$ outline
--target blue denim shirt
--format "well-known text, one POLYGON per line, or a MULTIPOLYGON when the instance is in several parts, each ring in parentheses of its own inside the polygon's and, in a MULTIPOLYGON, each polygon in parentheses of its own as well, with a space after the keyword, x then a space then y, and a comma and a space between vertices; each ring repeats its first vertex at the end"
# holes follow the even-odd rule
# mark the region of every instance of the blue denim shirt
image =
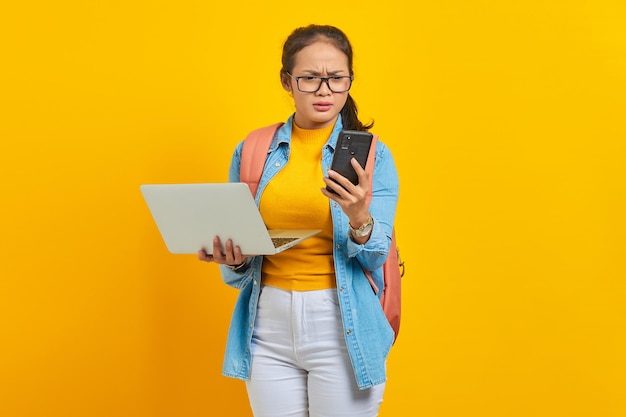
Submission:
MULTIPOLYGON (((369 239, 365 244, 359 245, 349 238, 349 220, 337 203, 329 199, 334 231, 334 261, 337 289, 346 342, 359 389, 366 389, 386 381, 385 362, 395 335, 384 314, 379 300, 380 294, 375 294, 361 267, 369 269, 378 288, 383 288, 382 266, 388 254, 398 195, 399 182, 394 162, 390 151, 382 142, 377 141, 370 213, 374 219, 374 226, 369 239)), ((240 290, 231 321, 222 372, 225 376, 248 380, 252 363, 251 342, 260 292, 262 256, 248 257, 246 268, 241 272, 235 272, 222 265, 220 269, 224 283, 240 290)), ((270 148, 255 200, 259 204, 261 195, 269 181, 285 166, 289 159, 293 114, 276 134, 270 148)), ((340 116, 322 152, 322 176, 330 167, 338 135, 343 126, 340 116)), ((239 182, 242 142, 234 150, 229 175, 229 182, 239 182)))

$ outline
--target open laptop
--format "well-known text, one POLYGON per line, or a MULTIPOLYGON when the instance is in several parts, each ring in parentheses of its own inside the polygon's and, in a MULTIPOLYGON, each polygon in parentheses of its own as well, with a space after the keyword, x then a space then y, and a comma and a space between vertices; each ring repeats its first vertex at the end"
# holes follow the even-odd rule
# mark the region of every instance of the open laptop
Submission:
POLYGON ((214 237, 219 236, 223 245, 227 239, 232 239, 233 243, 241 248, 243 255, 272 255, 283 251, 320 232, 320 230, 269 230, 268 231, 246 183, 199 183, 197 184, 141 184, 140 189, 168 250, 174 254, 195 254, 201 249, 212 251, 214 237))

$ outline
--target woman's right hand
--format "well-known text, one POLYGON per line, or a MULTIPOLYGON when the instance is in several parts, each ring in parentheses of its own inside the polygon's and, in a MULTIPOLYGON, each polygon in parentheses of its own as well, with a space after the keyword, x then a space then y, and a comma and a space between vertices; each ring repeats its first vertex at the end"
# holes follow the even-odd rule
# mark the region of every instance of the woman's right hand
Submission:
POLYGON ((222 247, 220 238, 217 235, 213 240, 212 252, 208 252, 205 247, 198 251, 198 259, 207 262, 215 262, 219 264, 225 264, 231 266, 237 266, 242 264, 246 261, 247 257, 242 255, 240 247, 234 245, 231 239, 228 239, 225 243, 224 248, 224 252, 222 252, 222 247))

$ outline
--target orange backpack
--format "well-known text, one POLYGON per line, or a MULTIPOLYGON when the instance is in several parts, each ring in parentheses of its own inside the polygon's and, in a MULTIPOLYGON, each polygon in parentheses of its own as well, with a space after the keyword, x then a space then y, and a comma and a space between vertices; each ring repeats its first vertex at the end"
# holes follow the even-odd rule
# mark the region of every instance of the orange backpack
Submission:
MULTIPOLYGON (((284 123, 277 123, 253 131, 249 134, 243 144, 240 169, 240 181, 247 183, 254 197, 257 191, 270 145, 277 130, 284 123)), ((384 312, 387 319, 394 331, 394 344, 399 332, 401 311, 401 278, 404 274, 404 264, 399 257, 399 249, 395 243, 395 227, 392 231, 391 249, 383 266, 384 286, 380 300, 384 312)), ((369 154, 365 169, 371 173, 370 179, 373 180, 374 157, 377 135, 373 135, 372 150, 369 154)), ((380 290, 374 283, 370 271, 363 270, 375 293, 378 294, 380 290)), ((369 196, 371 200, 371 191, 369 196)))

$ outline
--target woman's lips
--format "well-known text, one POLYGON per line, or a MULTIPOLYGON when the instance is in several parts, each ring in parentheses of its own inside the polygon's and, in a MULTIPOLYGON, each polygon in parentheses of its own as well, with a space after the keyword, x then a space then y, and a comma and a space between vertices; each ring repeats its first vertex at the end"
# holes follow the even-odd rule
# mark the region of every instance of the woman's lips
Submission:
POLYGON ((332 107, 332 103, 326 102, 317 102, 319 103, 314 103, 313 106, 317 111, 325 112, 331 109, 332 107))

